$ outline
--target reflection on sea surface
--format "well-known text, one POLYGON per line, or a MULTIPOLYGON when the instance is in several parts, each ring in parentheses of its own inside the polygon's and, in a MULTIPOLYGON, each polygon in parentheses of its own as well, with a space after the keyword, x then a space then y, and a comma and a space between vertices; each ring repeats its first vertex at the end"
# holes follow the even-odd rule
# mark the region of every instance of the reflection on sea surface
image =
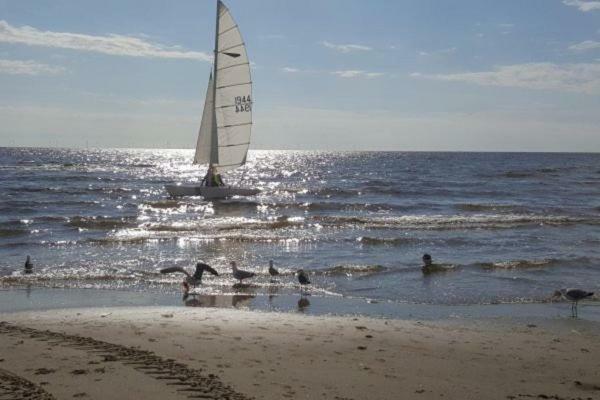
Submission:
POLYGON ((301 297, 298 301, 297 305, 298 307, 298 311, 301 312, 305 312, 308 306, 309 308, 310 304, 310 301, 305 297, 301 297))
POLYGON ((256 297, 255 295, 205 295, 195 294, 191 293, 186 300, 184 297, 184 305, 190 307, 207 307, 230 308, 247 308, 252 299, 256 297))

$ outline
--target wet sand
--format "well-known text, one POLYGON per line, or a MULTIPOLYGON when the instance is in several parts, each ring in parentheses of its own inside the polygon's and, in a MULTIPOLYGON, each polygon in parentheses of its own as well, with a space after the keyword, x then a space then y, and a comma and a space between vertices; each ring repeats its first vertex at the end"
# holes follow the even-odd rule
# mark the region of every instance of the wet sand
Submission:
POLYGON ((434 399, 600 399, 600 326, 597 322, 566 320, 527 324, 520 321, 497 323, 493 321, 411 321, 345 317, 312 316, 211 308, 155 307, 122 308, 114 307, 11 313, 0 314, 0 398, 65 399, 181 398, 228 399, 396 399, 401 398, 434 399))

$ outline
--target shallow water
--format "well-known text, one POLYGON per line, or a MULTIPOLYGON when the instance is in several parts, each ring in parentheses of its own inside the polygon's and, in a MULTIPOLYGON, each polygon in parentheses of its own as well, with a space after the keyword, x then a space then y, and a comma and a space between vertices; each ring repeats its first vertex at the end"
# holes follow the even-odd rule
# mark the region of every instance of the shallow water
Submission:
POLYGON ((89 150, 0 148, 0 287, 41 287, 116 289, 127 291, 149 290, 168 295, 178 293, 180 276, 159 274, 161 268, 177 265, 191 269, 196 260, 204 260, 222 273, 219 277, 207 276, 199 292, 206 295, 294 296, 298 293, 293 274, 299 267, 310 273, 312 296, 369 299, 387 303, 463 305, 498 303, 546 303, 554 290, 563 287, 581 287, 600 292, 600 154, 330 152, 250 151, 248 166, 227 175, 226 181, 261 188, 260 196, 209 203, 199 198, 169 199, 163 187, 165 183, 198 181, 204 170, 191 164, 192 150, 89 150), (227 265, 233 259, 242 267, 258 274, 247 288, 235 288, 227 265), (451 271, 424 277, 420 270, 420 257, 427 251, 436 261, 453 267, 451 271), (26 254, 32 255, 36 273, 30 277, 20 274, 26 254), (271 258, 284 274, 272 283, 266 271, 271 258))

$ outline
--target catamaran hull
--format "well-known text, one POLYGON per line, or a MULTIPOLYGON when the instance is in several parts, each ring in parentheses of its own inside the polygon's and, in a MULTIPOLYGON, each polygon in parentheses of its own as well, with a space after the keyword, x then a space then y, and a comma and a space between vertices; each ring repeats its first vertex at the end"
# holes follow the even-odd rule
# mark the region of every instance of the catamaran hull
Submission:
POLYGON ((257 189, 224 186, 218 187, 211 187, 196 185, 165 185, 165 188, 171 197, 189 196, 201 196, 206 199, 222 199, 237 196, 252 196, 261 192, 257 189))

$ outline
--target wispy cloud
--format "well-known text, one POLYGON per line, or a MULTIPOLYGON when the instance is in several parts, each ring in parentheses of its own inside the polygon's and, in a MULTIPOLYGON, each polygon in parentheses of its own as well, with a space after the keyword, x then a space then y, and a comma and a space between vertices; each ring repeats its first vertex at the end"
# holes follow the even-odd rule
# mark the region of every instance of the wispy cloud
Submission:
POLYGON ((0 59, 0 73, 18 75, 29 75, 33 76, 38 75, 56 75, 65 72, 65 68, 61 67, 44 64, 29 60, 14 60, 0 59))
POLYGON ((591 40, 584 40, 586 41, 569 46, 569 50, 582 52, 600 48, 600 42, 591 40))
POLYGON ((600 1, 577 0, 563 0, 563 4, 567 5, 568 6, 572 6, 577 7, 580 11, 585 12, 596 10, 600 10, 600 1))
POLYGON ((292 73, 300 72, 301 71, 297 68, 289 67, 284 67, 281 69, 285 72, 292 73))
POLYGON ((451 48, 439 49, 441 50, 425 51, 420 51, 418 54, 421 56, 428 56, 445 55, 452 54, 456 52, 457 48, 455 47, 449 47, 451 48))
POLYGON ((346 53, 362 51, 370 51, 373 49, 367 46, 355 44, 334 44, 330 42, 326 41, 322 41, 321 44, 326 47, 337 51, 342 53, 346 53))
POLYGON ((185 59, 205 61, 212 61, 212 55, 202 52, 182 50, 179 46, 168 46, 150 42, 137 37, 113 34, 106 36, 97 36, 77 33, 42 31, 30 26, 14 27, 4 20, 0 20, 0 42, 76 50, 93 52, 111 55, 122 56, 157 58, 185 59))
POLYGON ((369 72, 361 70, 343 70, 341 71, 335 71, 331 72, 332 74, 342 78, 368 78, 368 79, 380 77, 384 75, 384 73, 376 72, 369 72))
POLYGON ((411 77, 416 78, 447 81, 465 82, 485 86, 513 87, 531 89, 554 90, 592 94, 600 94, 600 63, 565 64, 561 65, 550 63, 529 63, 497 67, 492 71, 449 74, 430 74, 412 73, 411 77))

